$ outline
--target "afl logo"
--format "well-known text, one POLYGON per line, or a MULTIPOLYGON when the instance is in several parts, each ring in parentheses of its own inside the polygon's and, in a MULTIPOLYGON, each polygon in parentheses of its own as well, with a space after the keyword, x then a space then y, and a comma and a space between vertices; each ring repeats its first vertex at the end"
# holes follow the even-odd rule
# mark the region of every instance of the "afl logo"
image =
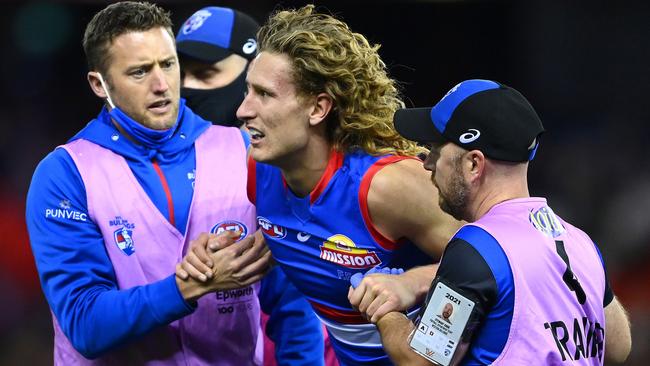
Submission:
POLYGON ((273 224, 267 219, 258 215, 258 225, 262 230, 264 234, 277 239, 281 239, 285 238, 287 234, 287 230, 283 227, 273 224))
POLYGON ((240 222, 232 220, 227 221, 223 221, 215 225, 211 228, 210 233, 216 234, 220 234, 227 230, 230 231, 239 231, 241 234, 237 241, 241 240, 246 237, 248 231, 246 226, 240 222))

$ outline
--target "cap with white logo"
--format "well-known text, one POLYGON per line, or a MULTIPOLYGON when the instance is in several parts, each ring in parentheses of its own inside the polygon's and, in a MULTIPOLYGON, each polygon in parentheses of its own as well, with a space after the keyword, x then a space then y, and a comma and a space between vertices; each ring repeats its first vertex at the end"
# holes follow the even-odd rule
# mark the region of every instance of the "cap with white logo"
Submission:
POLYGON ((479 150, 492 159, 505 161, 520 162, 532 160, 537 149, 539 137, 544 131, 541 121, 533 108, 523 95, 514 89, 494 81, 474 79, 461 82, 450 90, 434 107, 400 109, 395 114, 394 121, 397 131, 407 139, 422 142, 451 142, 468 150, 479 150))
POLYGON ((246 14, 229 8, 217 7, 206 7, 194 13, 190 18, 185 21, 179 30, 176 39, 177 50, 179 54, 192 57, 210 63, 219 61, 232 54, 237 54, 249 60, 255 57, 257 49, 256 35, 259 25, 255 20, 246 14))

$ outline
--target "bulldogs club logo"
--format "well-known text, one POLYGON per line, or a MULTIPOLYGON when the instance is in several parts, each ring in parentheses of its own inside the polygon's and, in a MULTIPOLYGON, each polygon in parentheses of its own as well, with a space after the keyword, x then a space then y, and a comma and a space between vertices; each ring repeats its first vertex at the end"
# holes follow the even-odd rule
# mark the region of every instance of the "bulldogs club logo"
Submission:
POLYGON ((381 261, 375 252, 364 249, 357 248, 354 242, 349 238, 342 234, 336 234, 327 239, 320 248, 321 249, 320 258, 345 267, 353 269, 360 269, 371 268, 381 264, 381 261))
POLYGON ((239 241, 246 237, 248 230, 246 226, 242 223, 234 220, 223 221, 218 223, 211 228, 210 233, 216 234, 218 235, 222 233, 227 230, 228 231, 238 231, 241 233, 237 241, 239 241))
POLYGON ((132 236, 133 232, 125 227, 121 227, 114 232, 114 239, 117 246, 122 252, 128 256, 132 255, 135 252, 134 243, 132 236))
POLYGON ((190 17, 184 24, 182 28, 182 32, 186 35, 191 33, 195 31, 201 27, 204 23, 206 19, 210 17, 212 13, 206 10, 199 10, 190 17))
POLYGON ((257 219, 258 220, 258 224, 264 234, 272 238, 281 239, 285 238, 287 234, 287 230, 283 227, 272 223, 267 219, 259 215, 257 219))

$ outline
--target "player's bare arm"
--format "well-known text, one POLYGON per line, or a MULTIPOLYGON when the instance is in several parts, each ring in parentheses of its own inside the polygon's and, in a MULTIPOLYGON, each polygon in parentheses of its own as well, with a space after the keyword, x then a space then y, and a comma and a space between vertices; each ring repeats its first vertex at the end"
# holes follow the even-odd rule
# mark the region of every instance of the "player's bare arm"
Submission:
MULTIPOLYGON (((448 240, 459 227, 461 223, 442 211, 437 204, 438 193, 419 160, 406 159, 384 167, 373 178, 368 195, 368 206, 372 221, 381 234, 390 239, 397 240, 405 238, 415 243, 422 250, 434 258, 439 258, 448 240)), ((355 290, 350 289, 349 298, 352 305, 356 307, 373 322, 390 311, 399 311, 407 309, 423 300, 435 275, 437 265, 414 268, 401 275, 391 275, 375 274, 367 276, 355 290)))
POLYGON ((440 209, 438 202, 438 190, 431 182, 430 173, 425 170, 421 161, 414 159, 406 159, 384 167, 373 178, 368 194, 368 206, 373 223, 382 234, 388 238, 395 240, 406 238, 413 242, 422 250, 433 258, 439 259, 449 239, 462 224, 440 209))

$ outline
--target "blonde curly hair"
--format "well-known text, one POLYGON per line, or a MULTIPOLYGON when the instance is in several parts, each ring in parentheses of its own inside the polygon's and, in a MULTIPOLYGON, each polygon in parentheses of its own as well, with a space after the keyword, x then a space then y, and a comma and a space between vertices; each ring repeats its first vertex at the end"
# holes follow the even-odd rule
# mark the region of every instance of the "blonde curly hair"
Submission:
POLYGON ((324 92, 333 97, 334 105, 327 122, 329 137, 335 149, 345 152, 359 147, 371 155, 393 154, 414 156, 428 151, 398 134, 393 125, 393 116, 396 110, 403 107, 395 81, 388 76, 385 64, 378 54, 379 45, 371 45, 363 35, 352 32, 346 24, 330 15, 314 12, 314 5, 308 5, 296 10, 275 11, 258 32, 259 51, 287 55, 292 65, 298 95, 309 96, 324 92))

